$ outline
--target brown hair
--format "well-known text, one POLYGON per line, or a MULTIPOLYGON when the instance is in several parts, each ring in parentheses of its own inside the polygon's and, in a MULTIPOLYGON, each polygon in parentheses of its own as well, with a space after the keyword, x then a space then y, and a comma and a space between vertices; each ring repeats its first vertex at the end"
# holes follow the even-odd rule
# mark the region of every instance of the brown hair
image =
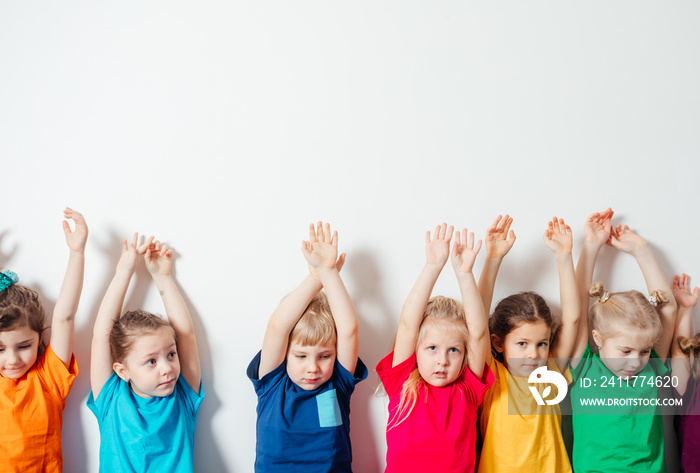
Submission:
POLYGON ((304 346, 336 344, 337 340, 336 326, 331 312, 329 303, 325 292, 320 291, 311 301, 291 331, 289 338, 290 342, 294 341, 304 346))
POLYGON ((690 338, 683 337, 681 336, 677 337, 677 342, 681 351, 685 354, 689 356, 691 367, 691 374, 696 381, 700 379, 700 362, 696 359, 700 358, 700 333, 697 333, 696 335, 690 338))
MULTIPOLYGON (((424 312, 416 342, 417 348, 425 338, 428 327, 438 327, 442 329, 446 329, 445 325, 450 325, 450 329, 456 330, 463 338, 465 350, 460 371, 460 375, 467 364, 468 334, 464 309, 461 303, 454 299, 442 296, 435 296, 429 300, 424 312)), ((390 429, 396 427, 404 421, 412 411, 417 401, 419 389, 423 389, 425 381, 421 378, 417 364, 402 386, 400 400, 395 413, 389 421, 390 429)))
POLYGON ((157 315, 141 310, 128 311, 114 323, 110 336, 110 349, 113 362, 123 363, 136 340, 140 336, 152 333, 163 327, 169 328, 172 331, 174 339, 176 336, 175 332, 169 322, 157 315))
MULTIPOLYGON (((558 327, 558 323, 553 316, 545 300, 539 294, 529 291, 514 294, 503 299, 498 303, 493 313, 489 318, 489 329, 491 335, 496 335, 502 342, 511 331, 526 323, 534 323, 542 320, 551 330, 550 337, 550 346, 555 339, 558 327)), ((492 356, 503 364, 503 354, 494 349, 492 342, 492 356)))
MULTIPOLYGON (((635 328, 648 331, 653 342, 658 339, 662 331, 662 325, 654 305, 640 292, 635 290, 613 293, 609 293, 602 283, 597 283, 589 289, 589 296, 597 299, 590 308, 589 315, 591 329, 596 331, 604 338, 615 335, 614 324, 627 328, 635 328)), ((669 300, 665 293, 657 290, 650 295, 661 305, 669 300)))
POLYGON ((39 334, 39 345, 38 354, 41 355, 45 349, 45 344, 41 339, 43 331, 46 329, 45 322, 45 312, 38 296, 37 292, 18 284, 13 284, 0 292, 0 332, 9 331, 24 327, 28 327, 39 334))

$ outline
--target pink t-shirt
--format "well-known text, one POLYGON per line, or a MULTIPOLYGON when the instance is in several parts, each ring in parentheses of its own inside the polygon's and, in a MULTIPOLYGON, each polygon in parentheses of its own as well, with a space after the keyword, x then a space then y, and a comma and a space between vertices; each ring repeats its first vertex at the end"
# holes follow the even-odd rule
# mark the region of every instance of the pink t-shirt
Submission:
POLYGON ((404 421, 397 425, 393 423, 399 403, 403 385, 416 366, 416 358, 414 354, 402 363, 392 368, 393 352, 379 362, 376 369, 389 397, 389 424, 387 428, 387 465, 385 473, 398 473, 438 471, 442 473, 461 473, 474 472, 477 413, 477 409, 483 399, 485 393, 495 380, 486 363, 480 380, 467 367, 456 381, 446 387, 435 387, 422 382, 419 387, 417 401, 412 411, 404 421))

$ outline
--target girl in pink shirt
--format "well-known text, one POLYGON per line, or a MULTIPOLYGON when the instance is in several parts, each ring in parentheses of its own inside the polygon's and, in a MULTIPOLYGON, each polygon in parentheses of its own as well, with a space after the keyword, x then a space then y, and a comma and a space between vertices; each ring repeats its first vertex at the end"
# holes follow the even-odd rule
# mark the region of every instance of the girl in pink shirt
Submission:
POLYGON ((449 256, 453 227, 444 223, 436 228, 431 239, 430 232, 426 233, 426 263, 417 281, 409 294, 401 312, 394 350, 378 364, 377 370, 389 399, 389 416, 387 428, 387 473, 396 472, 402 473, 432 471, 463 473, 474 470, 477 410, 487 389, 493 382, 493 377, 485 362, 490 348, 487 319, 472 271, 473 264, 482 242, 474 243, 474 234, 464 229, 456 234, 451 259, 458 281, 464 305, 453 299, 437 296, 430 299, 431 292, 449 256))

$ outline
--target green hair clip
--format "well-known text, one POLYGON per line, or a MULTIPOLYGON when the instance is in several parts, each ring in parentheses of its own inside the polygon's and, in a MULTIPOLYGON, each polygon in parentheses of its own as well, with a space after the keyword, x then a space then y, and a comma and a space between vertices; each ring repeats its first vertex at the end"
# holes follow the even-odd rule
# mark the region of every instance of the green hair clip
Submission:
POLYGON ((9 270, 0 271, 0 292, 2 292, 13 284, 17 283, 19 279, 16 273, 9 270))

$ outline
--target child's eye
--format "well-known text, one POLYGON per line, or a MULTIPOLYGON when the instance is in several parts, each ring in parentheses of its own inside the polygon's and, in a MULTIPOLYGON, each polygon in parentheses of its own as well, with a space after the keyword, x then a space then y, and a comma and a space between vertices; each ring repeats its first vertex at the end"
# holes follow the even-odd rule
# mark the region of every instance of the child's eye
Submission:
POLYGON ((644 350, 640 353, 643 355, 647 355, 650 354, 650 350, 644 350))
POLYGON ((430 351, 435 351, 436 349, 436 347, 434 346, 430 346, 426 348, 430 351))
POLYGON ((538 347, 545 347, 547 346, 547 342, 540 342, 538 345, 538 347))
POLYGON ((523 341, 522 341, 515 343, 520 347, 526 347, 527 345, 527 343, 523 341))
POLYGON ((146 363, 147 366, 154 366, 156 364, 156 360, 154 359, 149 359, 146 363))
POLYGON ((453 347, 449 349, 450 353, 459 353, 459 349, 455 347, 453 347))
POLYGON ((305 355, 298 355, 298 354, 294 356, 299 359, 303 359, 307 356, 305 355))
POLYGON ((0 353, 4 352, 5 350, 5 348, 0 348, 0 353))
POLYGON ((622 350, 622 353, 624 354, 628 354, 632 351, 630 350, 622 350))
POLYGON ((168 356, 170 359, 174 359, 176 354, 176 353, 177 352, 173 351, 169 353, 168 356))
POLYGON ((321 358, 324 359, 329 359, 330 357, 330 355, 329 354, 328 354, 321 355, 321 358))
POLYGON ((31 347, 31 345, 22 345, 17 348, 19 349, 27 349, 31 347))

